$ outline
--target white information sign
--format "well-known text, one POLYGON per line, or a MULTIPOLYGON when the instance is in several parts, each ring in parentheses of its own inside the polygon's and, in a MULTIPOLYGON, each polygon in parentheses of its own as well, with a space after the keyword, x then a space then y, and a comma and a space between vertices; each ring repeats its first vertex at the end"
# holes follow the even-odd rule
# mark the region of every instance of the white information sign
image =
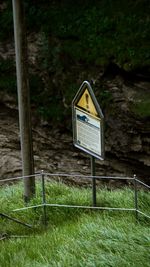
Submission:
POLYGON ((93 116, 92 116, 86 112, 83 111, 77 108, 75 109, 76 115, 76 122, 77 134, 76 139, 77 137, 77 145, 82 146, 82 147, 87 149, 95 154, 101 155, 101 143, 100 132, 101 130, 100 119, 93 116))

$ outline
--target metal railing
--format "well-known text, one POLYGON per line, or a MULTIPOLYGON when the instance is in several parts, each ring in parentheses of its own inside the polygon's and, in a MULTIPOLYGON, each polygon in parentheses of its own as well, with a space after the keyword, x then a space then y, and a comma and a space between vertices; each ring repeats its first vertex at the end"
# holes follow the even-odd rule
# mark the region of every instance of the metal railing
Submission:
MULTIPOLYGON (((103 176, 88 176, 75 174, 71 174, 57 173, 58 174, 50 173, 45 173, 42 171, 39 173, 34 174, 35 178, 41 178, 42 184, 41 182, 42 191, 42 195, 41 204, 34 205, 22 207, 23 208, 17 208, 13 210, 14 212, 19 211, 21 211, 34 208, 43 207, 43 213, 44 223, 46 226, 47 222, 47 207, 59 207, 88 209, 101 210, 105 210, 110 211, 108 210, 117 211, 130 211, 135 213, 135 217, 137 221, 139 218, 139 214, 149 219, 150 219, 150 216, 146 214, 139 209, 138 202, 138 184, 139 184, 143 187, 147 188, 149 191, 150 187, 148 185, 138 179, 137 178, 135 174, 134 177, 123 177, 103 176), (46 190, 45 180, 49 178, 49 177, 54 179, 59 178, 80 178, 88 180, 93 180, 91 179, 100 180, 122 180, 120 181, 127 180, 125 181, 130 180, 132 183, 134 187, 134 208, 114 207, 103 207, 92 205, 93 206, 81 205, 75 205, 52 203, 48 203, 46 199, 46 190)), ((32 175, 28 176, 24 176, 6 179, 0 180, 0 183, 12 182, 25 179, 34 176, 32 175)), ((32 226, 21 222, 18 222, 25 225, 26 226, 32 226)), ((2 213, 0 213, 1 216, 5 215, 2 213)), ((6 218, 10 216, 6 215, 6 218)), ((18 221, 15 218, 14 221, 18 221)))

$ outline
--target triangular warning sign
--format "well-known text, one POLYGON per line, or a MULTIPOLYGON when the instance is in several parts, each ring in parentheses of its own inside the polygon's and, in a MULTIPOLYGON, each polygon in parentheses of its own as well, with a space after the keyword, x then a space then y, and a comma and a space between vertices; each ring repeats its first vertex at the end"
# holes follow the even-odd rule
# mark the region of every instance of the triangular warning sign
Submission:
POLYGON ((104 117, 100 107, 97 101, 91 86, 89 82, 88 81, 84 81, 80 87, 72 102, 72 107, 73 137, 74 145, 82 150, 95 157, 99 159, 104 159, 104 117))
POLYGON ((77 101, 77 106, 83 109, 89 113, 93 115, 98 116, 98 114, 95 106, 92 99, 88 89, 86 87, 85 89, 78 102, 77 101))

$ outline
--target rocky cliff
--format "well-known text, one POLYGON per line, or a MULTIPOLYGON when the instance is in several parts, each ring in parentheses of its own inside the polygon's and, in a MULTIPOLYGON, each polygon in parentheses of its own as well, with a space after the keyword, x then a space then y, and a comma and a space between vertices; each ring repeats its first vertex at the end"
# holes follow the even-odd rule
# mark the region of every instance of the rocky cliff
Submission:
MULTIPOLYGON (((114 175, 129 176, 135 174, 141 179, 142 179, 149 183, 150 163, 150 134, 150 124, 148 118, 143 118, 134 117, 129 108, 135 102, 137 91, 136 85, 130 87, 124 84, 121 78, 119 77, 112 80, 105 80, 105 89, 111 93, 112 97, 104 111, 105 119, 105 161, 96 161, 96 171, 97 175, 114 175)), ((51 128, 48 123, 38 120, 33 117, 33 137, 35 165, 36 172, 42 169, 49 172, 77 173, 90 174, 90 161, 88 156, 73 147, 72 140, 72 133, 65 130, 62 125, 51 128)), ((19 175, 21 174, 21 159, 19 135, 18 114, 16 103, 13 98, 8 95, 1 93, 0 131, 0 155, 1 159, 0 164, 0 174, 1 178, 19 175)), ((138 87, 138 92, 144 89, 147 94, 149 84, 145 83, 141 83, 138 87)), ((96 93, 98 90, 97 86, 96 93)))
MULTIPOLYGON (((78 89, 83 80, 87 80, 91 81, 93 89, 105 116, 105 161, 96 161, 96 169, 97 175, 123 175, 127 176, 135 174, 140 178, 149 183, 150 175, 150 113, 150 82, 146 79, 134 73, 126 73, 122 71, 114 65, 104 70, 94 66, 85 66, 84 63, 73 63, 70 68, 57 71, 51 74, 47 71, 40 71, 38 64, 39 60, 38 47, 36 42, 33 39, 29 44, 29 57, 30 69, 34 75, 39 76, 43 82, 43 87, 39 93, 47 91, 58 92, 60 99, 55 107, 56 112, 60 102, 63 107, 64 113, 63 122, 59 122, 57 125, 51 122, 51 118, 44 120, 34 111, 39 108, 32 104, 33 113, 33 136, 35 164, 36 171, 43 169, 49 172, 83 173, 90 174, 90 164, 89 157, 73 147, 71 126, 67 127, 65 125, 71 125, 71 98, 78 89), (72 89, 72 83, 74 91, 70 95, 70 100, 67 99, 66 87, 72 89)), ((12 96, 10 93, 6 93, 6 88, 0 92, 1 113, 0 111, 0 178, 21 174, 21 165, 18 118, 18 114, 16 96, 12 96)), ((14 52, 13 45, 1 45, 0 52, 1 59, 5 60, 9 59, 14 60, 14 52)), ((47 99, 51 101, 52 95, 45 100, 42 100, 44 105, 48 104, 47 99)))
MULTIPOLYGON (((149 116, 142 116, 140 112, 140 105, 143 106, 143 99, 150 99, 150 86, 149 82, 138 81, 132 80, 127 80, 122 77, 116 76, 114 79, 105 81, 104 84, 107 92, 110 92, 112 97, 111 100, 105 109, 106 133, 105 132, 106 140, 106 159, 108 156, 110 166, 115 173, 115 169, 116 170, 127 175, 133 175, 134 173, 143 178, 149 183, 150 165, 150 134, 150 125, 149 116), (135 114, 135 107, 138 105, 139 111, 138 109, 135 114)), ((147 105, 146 109, 150 107, 147 105)))

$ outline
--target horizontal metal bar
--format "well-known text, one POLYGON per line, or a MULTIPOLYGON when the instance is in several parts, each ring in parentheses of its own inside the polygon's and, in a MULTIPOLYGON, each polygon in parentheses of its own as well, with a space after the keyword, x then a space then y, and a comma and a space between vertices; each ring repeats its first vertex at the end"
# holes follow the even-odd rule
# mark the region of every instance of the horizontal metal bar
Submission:
POLYGON ((74 177, 83 178, 87 178, 92 179, 90 178, 101 179, 114 179, 129 180, 134 180, 134 178, 128 177, 122 177, 106 176, 93 176, 85 175, 71 174, 57 173, 51 174, 53 173, 43 173, 44 175, 48 176, 52 176, 56 177, 54 176, 69 177, 74 177))
POLYGON ((13 210, 14 211, 20 211, 24 210, 29 209, 40 207, 46 206, 57 207, 75 208, 90 209, 95 209, 110 210, 120 210, 125 211, 123 210, 128 211, 135 211, 135 209, 133 208, 129 209, 125 208, 116 208, 102 207, 86 206, 77 205, 73 205, 57 204, 50 204, 46 203, 48 204, 43 204, 32 206, 22 208, 13 210))
POLYGON ((41 176, 41 174, 32 174, 34 175, 23 176, 11 178, 2 179, 2 181, 0 178, 0 182, 6 182, 10 181, 19 180, 26 178, 28 178, 36 176, 41 176))
POLYGON ((139 213, 144 216, 150 219, 150 216, 149 216, 142 212, 138 210, 137 209, 138 213, 139 213))
MULTIPOLYGON (((57 204, 50 204, 46 203, 48 204, 42 204, 26 207, 18 209, 13 210, 13 212, 17 211, 21 211, 34 208, 42 207, 44 206, 66 208, 76 208, 96 210, 105 210, 112 211, 110 210, 119 211, 134 211, 135 213, 136 209, 134 208, 117 208, 105 207, 89 206, 73 205, 57 204)), ((150 219, 150 216, 149 216, 142 212, 138 210, 137 211, 137 212, 146 217, 150 219)))
POLYGON ((22 211, 23 210, 35 208, 40 207, 42 207, 46 204, 40 204, 38 205, 30 206, 16 209, 12 210, 13 212, 18 211, 22 211))
POLYGON ((106 207, 90 206, 73 205, 57 204, 47 204, 49 203, 45 204, 46 206, 57 207, 73 208, 89 209, 106 210, 111 210, 126 211, 135 211, 135 209, 133 208, 116 208, 106 207))
MULTIPOLYGON (((105 179, 122 180, 135 180, 135 178, 129 177, 125 177, 115 176, 117 177, 111 176, 95 176, 87 175, 73 174, 57 173, 44 173, 43 171, 43 175, 56 177, 60 176, 61 177, 73 177, 78 178, 91 179, 95 178, 93 179, 105 179)), ((41 173, 34 173, 36 174, 25 176, 14 177, 12 178, 0 179, 1 184, 3 182, 18 180, 21 179, 28 178, 36 176, 37 177, 41 176, 41 173)), ((150 186, 149 186, 143 182, 136 178, 136 181, 141 184, 148 188, 150 188, 150 186)))
POLYGON ((24 176, 14 177, 12 178, 0 179, 0 183, 11 181, 20 180, 26 178, 34 177, 34 175, 36 179, 37 177, 41 176, 41 173, 44 175, 52 177, 72 177, 76 178, 91 179, 105 179, 122 180, 135 180, 139 183, 150 189, 150 186, 149 186, 143 182, 136 178, 137 179, 130 177, 123 177, 117 176, 119 177, 109 176, 94 176, 75 174, 56 173, 47 173, 41 172, 39 173, 39 172, 32 175, 24 176))
POLYGON ((40 207, 46 206, 55 207, 59 207, 74 208, 90 209, 96 209, 107 210, 111 210, 126 211, 135 211, 135 209, 133 208, 119 208, 103 207, 88 206, 74 205, 58 204, 50 204, 46 203, 48 204, 43 204, 32 206, 22 208, 13 210, 14 211, 20 211, 24 210, 29 209, 40 207))

